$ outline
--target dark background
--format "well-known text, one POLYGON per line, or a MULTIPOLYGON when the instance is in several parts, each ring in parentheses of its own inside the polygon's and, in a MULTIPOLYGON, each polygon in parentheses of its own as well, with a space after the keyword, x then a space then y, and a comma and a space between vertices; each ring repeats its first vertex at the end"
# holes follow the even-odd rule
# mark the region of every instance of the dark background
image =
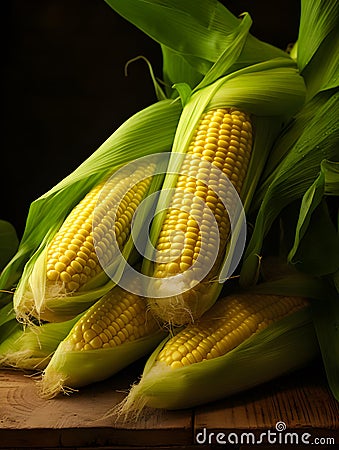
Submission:
MULTIPOLYGON (((10 221, 21 237, 30 203, 51 188, 74 169, 106 140, 118 126, 134 113, 155 101, 153 87, 146 64, 142 61, 138 61, 129 66, 128 77, 123 74, 126 61, 143 54, 152 64, 156 75, 161 77, 161 54, 158 45, 136 28, 119 16, 102 0, 11 0, 2 3, 2 21, 3 105, 1 167, 1 218, 10 221)), ((299 0, 290 0, 275 2, 267 0, 223 0, 223 4, 236 15, 248 10, 253 20, 252 34, 283 49, 297 38, 299 15, 299 0)))

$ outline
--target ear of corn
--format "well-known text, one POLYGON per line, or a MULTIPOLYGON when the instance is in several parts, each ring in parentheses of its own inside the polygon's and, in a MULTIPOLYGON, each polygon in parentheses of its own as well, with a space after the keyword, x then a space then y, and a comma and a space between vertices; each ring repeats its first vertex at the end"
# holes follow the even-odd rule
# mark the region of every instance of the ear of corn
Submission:
MULTIPOLYGON (((167 311, 166 320, 175 325, 185 323, 201 315, 206 308, 206 301, 210 295, 210 281, 218 274, 230 232, 230 226, 228 211, 235 208, 233 195, 229 192, 228 179, 232 183, 238 193, 240 193, 247 171, 252 149, 252 124, 248 115, 234 108, 224 109, 220 108, 204 114, 192 139, 183 162, 172 198, 158 238, 157 249, 159 253, 153 276, 161 279, 192 270, 192 275, 187 282, 191 288, 179 298, 169 301, 175 306, 167 311), (206 266, 212 268, 207 276, 203 277, 206 266), (217 226, 213 229, 213 218, 217 226), (224 201, 220 197, 220 190, 223 195, 224 201)), ((165 300, 149 300, 152 312, 161 318, 165 300)), ((159 283, 154 283, 151 289, 162 289, 163 283, 159 279, 159 283)))
MULTIPOLYGON (((143 156, 168 150, 171 146, 181 107, 179 102, 161 101, 132 116, 87 160, 82 164, 75 171, 42 197, 32 203, 28 217, 25 232, 18 251, 0 278, 0 287, 6 285, 15 273, 16 278, 23 271, 14 296, 14 306, 19 320, 29 321, 32 314, 42 319, 63 321, 73 317, 90 306, 95 301, 111 289, 114 284, 98 268, 88 234, 90 226, 88 217, 82 215, 72 224, 73 230, 66 236, 67 244, 59 240, 59 248, 49 249, 49 244, 53 245, 52 240, 73 208, 79 211, 76 205, 93 189, 128 162, 143 156), (68 264, 75 266, 67 272, 68 264), (84 270, 80 270, 80 264, 84 270), (84 254, 88 256, 87 261, 84 254)), ((127 260, 131 247, 128 243, 128 224, 124 222, 121 234, 127 233, 118 244, 127 260)), ((106 200, 98 194, 103 205, 106 200)))
POLYGON ((127 292, 117 286, 91 307, 74 326, 65 339, 61 342, 44 372, 40 385, 40 393, 42 397, 51 398, 62 392, 67 392, 69 388, 74 389, 107 378, 154 349, 165 335, 153 317, 147 310, 146 301, 137 295, 127 292))
POLYGON ((62 226, 49 245, 47 253, 47 292, 47 296, 52 298, 55 291, 58 295, 87 290, 89 286, 94 287, 101 284, 100 279, 103 273, 98 258, 102 260, 106 267, 115 262, 115 253, 122 250, 128 239, 131 225, 131 221, 137 207, 147 193, 151 181, 151 177, 154 167, 141 167, 132 175, 122 172, 118 178, 114 177, 106 182, 101 183, 90 191, 86 196, 69 215, 62 226), (127 187, 128 191, 119 204, 121 193, 127 187), (144 174, 145 179, 136 183, 144 174))
POLYGON ((152 283, 149 290, 149 305, 154 314, 164 321, 179 326, 196 319, 214 303, 220 292, 222 284, 234 268, 233 255, 242 253, 233 249, 235 245, 244 245, 245 224, 239 196, 248 209, 273 138, 284 115, 293 114, 300 106, 304 96, 304 85, 291 62, 284 60, 270 61, 240 70, 192 93, 184 107, 174 141, 168 172, 162 190, 175 189, 171 198, 167 192, 159 196, 159 215, 153 223, 151 238, 158 251, 153 265, 145 259, 143 267, 145 273, 159 279, 152 283), (264 130, 265 118, 260 116, 276 116, 275 122, 266 119, 266 126, 274 124, 270 130, 264 130), (180 280, 184 280, 182 293, 173 294, 180 280), (237 239, 235 230, 242 231, 242 239, 237 239), (230 231, 230 214, 233 214, 233 229, 230 231), (289 79, 295 90, 283 82, 283 76, 285 82, 289 79), (185 155, 180 165, 178 155, 185 155), (257 127, 264 136, 257 136, 257 127), (205 275, 206 266, 212 269, 205 275))
POLYGON ((9 323, 12 327, 11 332, 7 334, 7 338, 0 343, 0 367, 11 367, 16 369, 29 370, 43 370, 47 365, 58 345, 67 335, 74 324, 79 318, 78 316, 71 320, 58 323, 47 323, 40 325, 30 325, 24 326, 15 320, 9 323))
POLYGON ((99 258, 106 267, 116 263, 116 253, 122 252, 130 234, 131 221, 137 207, 146 195, 151 182, 151 176, 155 166, 145 167, 141 164, 138 170, 132 174, 124 173, 123 169, 117 175, 95 186, 71 212, 42 254, 41 259, 34 267, 25 293, 23 302, 26 308, 30 308, 30 300, 33 304, 32 310, 35 315, 44 320, 56 320, 55 316, 49 305, 48 301, 65 296, 71 296, 79 292, 85 292, 108 282, 109 278, 104 271, 100 263, 99 258), (121 194, 124 190, 128 191, 121 199, 121 194), (144 176, 142 181, 136 182, 144 176))
POLYGON ((307 301, 299 297, 292 297, 261 295, 238 294, 221 299, 195 324, 189 325, 171 338, 165 339, 152 354, 147 362, 139 384, 134 385, 126 399, 114 411, 128 418, 138 416, 144 407, 172 409, 187 408, 222 398, 265 382, 304 365, 317 355, 318 349, 317 342, 307 301))

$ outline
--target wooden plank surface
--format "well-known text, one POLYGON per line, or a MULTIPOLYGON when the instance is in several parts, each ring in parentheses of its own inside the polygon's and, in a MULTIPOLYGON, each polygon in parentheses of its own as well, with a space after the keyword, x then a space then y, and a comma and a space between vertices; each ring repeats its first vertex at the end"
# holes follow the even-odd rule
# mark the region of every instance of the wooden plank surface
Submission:
POLYGON ((34 380, 30 377, 14 371, 0 371, 0 447, 85 447, 126 446, 133 445, 144 446, 172 445, 174 438, 177 445, 186 445, 192 442, 192 411, 179 411, 164 413, 160 411, 156 411, 135 423, 126 425, 114 417, 105 418, 106 413, 123 399, 127 389, 136 379, 142 368, 140 364, 134 364, 128 369, 106 381, 89 386, 69 396, 62 396, 48 401, 38 397, 34 380))
MULTIPOLYGON (((200 441, 208 443, 208 435, 210 443, 215 443, 217 433, 222 432, 227 436, 235 432, 237 436, 232 434, 234 443, 240 443, 241 431, 245 434, 244 443, 249 432, 255 437, 255 442, 262 436, 263 443, 268 443, 268 433, 270 429, 271 441, 278 440, 280 435, 283 443, 286 433, 297 433, 298 437, 293 437, 300 444, 302 434, 309 432, 310 436, 305 436, 310 442, 322 437, 322 442, 326 442, 333 447, 333 443, 339 444, 339 404, 332 395, 326 383, 326 378, 320 363, 314 363, 308 367, 277 379, 264 385, 224 400, 195 409, 195 436, 200 432, 204 431, 203 435, 199 435, 200 441)), ((291 435, 285 439, 293 439, 291 435)))
POLYGON ((286 432, 311 433, 311 440, 317 437, 330 438, 339 445, 339 404, 334 399, 327 388, 323 372, 316 364, 257 388, 224 400, 190 410, 174 411, 153 411, 148 415, 135 423, 126 425, 112 417, 104 417, 107 411, 123 399, 127 388, 138 378, 142 368, 141 361, 108 380, 82 389, 80 392, 50 400, 40 399, 37 394, 35 382, 31 377, 15 371, 0 371, 0 448, 93 448, 119 449, 135 447, 140 450, 152 447, 159 448, 191 448, 197 445, 201 448, 209 448, 208 443, 200 433, 200 443, 196 436, 205 429, 207 433, 215 433, 211 438, 211 443, 215 444, 216 434, 222 432, 226 436, 235 433, 250 432, 257 437, 267 430, 275 431, 276 422, 285 422, 286 432))

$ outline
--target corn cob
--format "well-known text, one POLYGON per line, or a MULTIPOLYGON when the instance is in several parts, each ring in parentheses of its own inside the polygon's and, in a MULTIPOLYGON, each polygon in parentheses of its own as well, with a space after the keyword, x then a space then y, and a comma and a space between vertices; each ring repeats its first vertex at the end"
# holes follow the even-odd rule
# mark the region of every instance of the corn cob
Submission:
POLYGON ((115 177, 111 180, 104 181, 91 190, 81 202, 75 207, 49 245, 47 256, 47 289, 52 292, 56 291, 66 293, 74 292, 80 289, 86 289, 86 285, 103 270, 98 259, 107 267, 115 259, 116 243, 120 252, 128 238, 131 222, 134 212, 146 193, 152 177, 141 180, 148 168, 148 175, 152 174, 152 168, 140 167, 137 171, 130 175, 122 173, 117 181, 115 177), (122 197, 126 185, 130 185, 128 192, 122 197), (121 200, 120 204, 116 205, 117 200, 121 200), (98 240, 95 244, 94 237, 98 240))
POLYGON ((237 296, 231 297, 225 301, 219 301, 210 313, 208 311, 202 321, 188 327, 170 339, 158 355, 157 361, 162 361, 173 369, 222 356, 239 345, 246 339, 265 328, 272 323, 306 306, 307 302, 303 298, 293 297, 282 297, 278 302, 276 297, 252 295, 254 296, 237 296))
MULTIPOLYGON (((210 300, 210 281, 218 274, 230 234, 230 223, 228 211, 235 208, 234 197, 230 191, 229 180, 240 195, 252 151, 252 125, 250 117, 245 113, 234 108, 220 108, 209 111, 203 115, 190 143, 177 180, 176 187, 159 235, 156 247, 159 255, 154 268, 153 276, 160 279, 173 276, 193 268, 193 274, 190 280, 190 288, 183 295, 149 300, 151 311, 162 320, 175 325, 182 325, 196 319, 205 311, 210 300), (206 267, 211 267, 210 273, 199 282, 206 267), (217 224, 217 229, 213 230, 211 222, 214 218, 217 224), (225 203, 218 195, 218 191, 224 193, 225 203)), ((151 288, 162 289, 165 284, 160 281, 151 288)))
MULTIPOLYGON (((95 186, 75 207, 66 219, 45 250, 44 265, 36 264, 33 270, 33 274, 23 295, 23 301, 19 306, 39 318, 50 321, 58 321, 72 318, 81 311, 77 310, 72 313, 62 311, 60 318, 53 308, 55 302, 98 288, 110 280, 103 268, 108 268, 116 263, 116 255, 122 252, 129 238, 132 218, 136 209, 147 193, 152 179, 154 164, 141 163, 139 167, 132 173, 122 168, 119 173, 95 186), (34 285, 34 275, 43 270, 46 274, 44 291, 41 299, 41 285, 34 285)), ((84 303, 83 311, 89 304, 84 303)))
POLYGON ((165 334, 151 314, 147 312, 146 302, 143 298, 128 292, 117 286, 93 305, 73 327, 66 338, 60 344, 43 374, 40 384, 40 393, 42 397, 49 398, 56 396, 59 392, 80 387, 107 378, 153 349, 164 338, 165 334))
POLYGON ((189 325, 172 337, 164 340, 152 354, 146 364, 140 383, 133 386, 128 396, 114 411, 128 418, 138 415, 145 406, 157 408, 174 409, 190 407, 219 399, 264 382, 303 365, 316 355, 318 350, 317 342, 307 301, 303 298, 266 295, 255 295, 244 294, 228 296, 217 301, 215 305, 194 324, 189 325))

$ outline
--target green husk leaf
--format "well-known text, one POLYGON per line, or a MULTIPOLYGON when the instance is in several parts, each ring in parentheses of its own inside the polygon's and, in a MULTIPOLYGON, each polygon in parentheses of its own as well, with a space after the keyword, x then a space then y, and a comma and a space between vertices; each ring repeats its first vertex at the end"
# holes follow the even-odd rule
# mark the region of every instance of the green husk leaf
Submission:
MULTIPOLYGON (((113 171, 129 161, 154 153, 168 151, 171 146, 181 110, 180 102, 166 100, 152 105, 134 115, 115 131, 109 139, 71 174, 59 183, 51 190, 31 204, 23 237, 17 253, 3 272, 0 278, 0 285, 5 285, 14 274, 19 274, 24 270, 14 297, 14 306, 20 315, 20 303, 29 277, 37 260, 42 264, 44 263, 42 255, 46 246, 60 227, 67 215, 92 187, 113 171)), ((91 293, 81 293, 86 296, 86 302, 91 298, 91 293)), ((97 292, 93 292, 92 302, 96 299, 97 292)), ((112 286, 108 284, 108 291, 112 286)))
MULTIPOLYGON (((295 146, 299 139, 304 140, 306 139, 309 132, 310 123, 313 122, 312 128, 315 124, 317 119, 320 120, 321 114, 324 110, 326 104, 333 94, 333 91, 327 91, 319 94, 304 104, 303 108, 297 112, 293 118, 287 124, 281 132, 278 139, 271 150, 262 177, 263 180, 268 179, 273 173, 277 166, 292 149, 295 146), (319 111, 319 114, 315 120, 315 117, 319 111)), ((260 196, 260 203, 262 199, 260 196)))
POLYGON ((339 237, 338 230, 331 219, 326 202, 323 199, 320 204, 313 210, 306 230, 298 222, 294 245, 291 250, 288 256, 288 261, 293 264, 299 270, 314 275, 321 276, 336 272, 339 268, 339 237), (303 234, 299 236, 300 226, 303 234))
POLYGON ((0 309, 0 327, 7 322, 15 318, 15 314, 13 304, 12 302, 11 302, 7 304, 0 309))
POLYGON ((174 87, 178 94, 179 94, 183 108, 191 96, 192 90, 188 84, 186 83, 176 83, 174 86, 174 87))
POLYGON ((60 343, 58 348, 43 374, 42 380, 39 383, 39 391, 41 396, 45 398, 51 398, 62 392, 70 392, 77 388, 96 382, 101 381, 108 378, 143 356, 152 351, 164 337, 164 331, 160 330, 152 334, 131 342, 127 342, 115 347, 95 350, 83 351, 70 351, 67 339, 60 343))
POLYGON ((133 386, 128 396, 117 409, 118 414, 123 415, 128 419, 134 416, 138 417, 145 406, 153 408, 174 409, 188 408, 223 398, 255 386, 292 371, 310 362, 318 353, 318 346, 309 308, 305 308, 271 325, 262 331, 256 334, 225 355, 178 369, 172 369, 155 363, 155 359, 167 340, 166 338, 152 354, 147 362, 140 382, 133 386), (208 389, 206 389, 206 380, 213 380, 208 389))
POLYGON ((325 178, 322 170, 319 175, 303 196, 300 208, 298 222, 296 227, 295 240, 294 244, 290 252, 288 258, 290 262, 293 258, 297 250, 299 243, 303 236, 310 223, 311 217, 315 209, 320 203, 323 197, 324 193, 324 188, 325 178))
MULTIPOLYGON (((183 2, 179 0, 157 0, 139 1, 127 0, 123 2, 115 0, 105 0, 110 7, 123 17, 136 26, 161 45, 164 63, 163 70, 168 96, 172 95, 170 88, 173 84, 180 82, 186 82, 193 88, 212 67, 215 62, 223 55, 226 70, 230 72, 258 62, 277 57, 289 57, 283 51, 256 39, 252 35, 248 35, 245 41, 238 45, 237 38, 238 33, 242 34, 241 27, 242 19, 237 18, 226 8, 216 0, 187 0, 183 2), (240 56, 233 61, 234 53, 232 46, 240 56), (230 58, 225 57, 230 48, 230 58)), ((246 13, 245 18, 251 19, 246 13)))
POLYGON ((321 92, 332 89, 338 88, 338 77, 339 55, 339 31, 337 26, 326 38, 315 56, 302 72, 304 78, 307 85, 307 98, 309 99, 321 92))
MULTIPOLYGON (((266 179, 258 190, 251 206, 252 210, 257 212, 254 230, 246 250, 244 262, 242 266, 240 279, 242 284, 247 286, 255 283, 257 278, 260 255, 264 239, 274 221, 283 210, 287 206, 296 200, 301 199, 319 175, 321 164, 324 159, 339 161, 338 147, 339 137, 339 128, 337 119, 339 110, 338 105, 338 93, 333 93, 315 113, 313 117, 306 125, 290 150, 266 179)), ((288 132, 294 133, 292 125, 288 132)))
MULTIPOLYGON (((155 243, 161 228, 170 200, 168 192, 175 184, 181 161, 177 154, 184 154, 203 112, 209 109, 228 106, 237 106, 254 115, 254 123, 258 128, 258 133, 255 137, 251 164, 247 176, 251 181, 244 185, 243 201, 248 209, 253 195, 270 148, 284 119, 295 112, 303 104, 305 92, 303 80, 297 72, 294 64, 291 60, 283 58, 257 64, 252 67, 248 67, 221 78, 210 85, 201 89, 194 90, 183 109, 175 136, 168 168, 168 172, 163 184, 163 190, 160 194, 156 211, 150 233, 150 242, 155 243)), ((148 276, 153 272, 152 264, 146 258, 143 263, 143 270, 148 276)), ((146 249, 146 256, 152 254, 152 250, 146 249)), ((218 295, 219 291, 217 289, 214 294, 218 295)), ((224 266, 226 272, 228 266, 224 266)))
MULTIPOLYGON (((333 291, 327 279, 323 277, 299 271, 293 264, 289 264, 284 254, 277 256, 274 252, 274 255, 266 255, 262 260, 260 264, 260 273, 262 281, 254 286, 250 288, 251 293, 258 294, 276 295, 295 296, 307 298, 313 300, 323 301, 329 298, 333 295, 333 291)), ((239 285, 236 289, 241 293, 248 291, 239 285)))
POLYGON ((338 357, 339 353, 339 291, 332 294, 334 295, 325 302, 315 302, 313 306, 313 314, 315 327, 326 372, 328 382, 334 397, 339 401, 339 361, 338 357))
POLYGON ((334 285, 338 293, 339 293, 339 271, 335 272, 332 276, 334 285))
POLYGON ((257 191, 257 187, 265 167, 265 165, 270 154, 272 144, 279 134, 281 127, 282 119, 278 116, 268 117, 270 116, 255 116, 253 119, 253 125, 255 133, 251 157, 248 168, 248 176, 246 176, 244 182, 240 195, 242 199, 244 209, 247 213, 249 211, 254 197, 257 191))
MULTIPOLYGON (((121 343, 122 338, 119 332, 114 328, 133 313, 124 300, 124 295, 130 296, 129 292, 124 290, 120 287, 116 287, 85 312, 79 321, 74 322, 73 326, 60 344, 43 374, 40 384, 41 396, 51 398, 62 392, 66 392, 70 389, 74 389, 107 378, 126 366, 155 348, 158 343, 162 340, 166 333, 152 321, 149 327, 144 329, 144 334, 149 333, 130 342, 126 341, 121 343), (86 325, 91 324, 94 330, 95 326, 102 328, 101 312, 105 310, 112 321, 111 326, 106 325, 111 334, 111 339, 118 337, 121 344, 107 347, 93 348, 91 344, 93 338, 88 338, 86 325), (78 337, 75 345, 74 336, 78 337), (81 341, 83 348, 78 348, 81 341), (114 316, 119 310, 118 317, 114 316), (90 342, 89 348, 86 344, 90 342)), ((137 309, 140 315, 138 322, 142 319, 145 325, 149 318, 144 298, 137 296, 133 298, 137 302, 142 302, 137 309)), ((130 332, 134 331, 135 319, 130 325, 130 332)), ((127 296, 125 300, 129 301, 127 296)))
POLYGON ((157 79, 154 73, 153 68, 149 60, 143 56, 138 56, 134 58, 133 58, 126 63, 125 68, 125 74, 127 77, 128 71, 128 65, 140 59, 145 61, 148 67, 149 71, 153 84, 156 96, 158 100, 159 101, 166 100, 166 96, 157 79))
MULTIPOLYGON (((14 333, 17 331, 21 331, 22 330, 22 326, 15 318, 3 323, 0 327, 0 346, 5 341, 14 333)), ((1 353, 0 355, 0 359, 1 361, 1 353)), ((1 362, 0 361, 0 366, 1 366, 1 362)))
POLYGON ((298 41, 298 65, 302 71, 311 60, 324 40, 333 29, 337 28, 338 22, 338 3, 331 0, 314 0, 310 1, 306 0, 301 0, 301 14, 298 41))
POLYGON ((18 237, 15 229, 13 225, 7 221, 3 220, 0 220, 0 273, 17 250, 19 243, 18 237))
POLYGON ((321 170, 324 174, 325 180, 325 194, 331 196, 339 196, 339 162, 334 161, 324 160, 321 164, 321 170))
POLYGON ((297 61, 300 70, 305 79, 308 89, 308 99, 323 90, 330 89, 338 86, 339 43, 339 29, 338 25, 339 15, 339 6, 338 2, 331 0, 301 0, 301 14, 298 41, 297 61))
POLYGON ((247 39, 250 27, 251 27, 252 23, 251 17, 247 13, 243 15, 242 19, 237 28, 232 31, 228 37, 229 42, 225 42, 225 48, 211 68, 208 71, 201 82, 197 87, 201 88, 208 85, 227 73, 239 58, 247 39))
POLYGON ((1 282, 1 274, 4 269, 17 250, 18 249, 19 241, 16 231, 13 225, 9 222, 4 220, 0 220, 0 308, 3 306, 12 302, 13 294, 12 290, 14 286, 14 283, 17 278, 17 274, 14 273, 10 278, 8 278, 6 283, 1 282))
MULTIPOLYGON (((12 289, 13 290, 4 289, 0 290, 0 307, 2 307, 12 302, 14 290, 14 286, 12 289)), ((16 273, 15 279, 17 278, 17 274, 16 273)), ((13 278, 14 280, 14 277, 13 278)))
POLYGON ((329 162, 325 160, 320 165, 321 170, 319 175, 303 196, 300 208, 299 215, 296 227, 294 243, 288 255, 288 261, 295 264, 301 270, 318 275, 318 276, 334 272, 339 268, 339 238, 338 231, 331 219, 329 213, 326 203, 323 197, 325 194, 325 190, 333 195, 339 194, 339 163, 329 162))
POLYGON ((283 58, 277 58, 247 67, 224 77, 212 85, 207 88, 214 93, 209 105, 210 108, 215 108, 227 105, 242 108, 246 111, 255 115, 264 116, 280 116, 287 119, 291 117, 302 107, 305 97, 305 87, 303 79, 299 74, 292 60, 283 58))
POLYGON ((292 268, 292 272, 288 275, 286 274, 279 276, 274 279, 266 281, 263 283, 259 283, 251 288, 251 292, 258 294, 295 296, 299 296, 319 301, 323 301, 330 297, 332 292, 327 283, 322 278, 299 272, 292 268))
POLYGON ((21 325, 16 319, 12 301, 8 303, 0 309, 0 344, 12 334, 16 329, 21 329, 21 325))
POLYGON ((0 367, 12 367, 17 369, 34 370, 41 370, 46 367, 52 355, 61 341, 65 338, 76 321, 81 317, 79 315, 71 320, 59 323, 48 323, 40 325, 32 325, 25 327, 17 322, 13 331, 5 340, 0 343, 0 367))
POLYGON ((167 97, 174 98, 177 96, 177 92, 173 87, 178 84, 184 82, 189 85, 191 90, 202 80, 203 76, 202 74, 193 68, 181 54, 161 44, 161 48, 163 57, 163 80, 167 97))

